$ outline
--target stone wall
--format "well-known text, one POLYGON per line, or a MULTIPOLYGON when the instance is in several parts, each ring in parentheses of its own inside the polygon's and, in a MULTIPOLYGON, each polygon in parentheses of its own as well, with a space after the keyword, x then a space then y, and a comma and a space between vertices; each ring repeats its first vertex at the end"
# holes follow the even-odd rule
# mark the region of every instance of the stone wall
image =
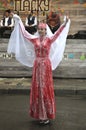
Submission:
MULTIPOLYGON (((86 40, 75 40, 67 39, 67 43, 66 48, 65 50, 63 59, 58 68, 54 71, 53 72, 53 76, 57 78, 86 78, 86 40)), ((32 69, 22 65, 18 62, 15 59, 14 55, 8 55, 6 52, 8 43, 8 39, 0 39, 0 77, 31 77, 32 75, 32 69)))
MULTIPOLYGON (((70 29, 69 34, 75 34, 77 31, 82 30, 86 30, 86 3, 80 3, 76 4, 72 1, 75 1, 73 0, 68 1, 70 0, 64 0, 66 1, 61 0, 58 2, 57 0, 53 0, 57 2, 56 3, 52 5, 55 11, 62 10, 63 12, 61 16, 61 20, 63 23, 63 14, 64 16, 65 12, 69 12, 69 14, 71 21, 71 25, 70 29)), ((25 23, 25 19, 27 15, 27 12, 21 11, 20 13, 20 17, 21 17, 23 22, 25 23)), ((3 14, 4 11, 0 10, 0 20, 2 18, 3 14)), ((42 19, 43 17, 43 15, 41 14, 42 19)))

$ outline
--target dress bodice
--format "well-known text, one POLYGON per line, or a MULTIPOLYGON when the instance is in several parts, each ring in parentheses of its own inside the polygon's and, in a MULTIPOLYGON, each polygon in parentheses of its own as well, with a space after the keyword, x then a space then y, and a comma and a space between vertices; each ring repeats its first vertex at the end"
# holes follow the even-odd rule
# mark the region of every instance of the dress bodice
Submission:
POLYGON ((45 40, 40 41, 40 39, 36 39, 35 44, 34 46, 35 50, 36 57, 48 57, 49 55, 50 48, 49 39, 47 38, 43 39, 45 40))

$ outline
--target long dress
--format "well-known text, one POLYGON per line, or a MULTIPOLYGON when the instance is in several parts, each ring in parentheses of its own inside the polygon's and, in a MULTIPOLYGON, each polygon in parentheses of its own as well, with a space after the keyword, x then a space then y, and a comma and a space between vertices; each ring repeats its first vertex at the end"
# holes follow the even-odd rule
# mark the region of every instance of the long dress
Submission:
POLYGON ((53 42, 60 34, 64 28, 66 26, 62 26, 56 34, 50 38, 46 37, 41 41, 41 38, 37 38, 33 40, 33 39, 31 40, 34 45, 34 47, 36 58, 34 62, 33 70, 32 83, 30 97, 30 115, 34 118, 43 120, 48 119, 54 119, 55 117, 56 109, 54 93, 54 89, 52 75, 52 68, 49 56, 51 45, 53 42))
POLYGON ((51 63, 49 59, 50 44, 47 39, 46 39, 40 43, 40 39, 36 40, 38 41, 35 41, 34 47, 35 47, 36 58, 34 62, 33 72, 32 83, 31 91, 30 96, 30 115, 35 118, 40 119, 44 119, 51 118, 49 119, 55 118, 55 114, 56 110, 55 106, 54 91, 52 76, 52 72, 51 63))
MULTIPOLYGON (((56 108, 55 101, 54 90, 52 74, 52 63, 50 59, 50 55, 51 47, 55 40, 58 38, 59 39, 58 43, 60 40, 64 43, 66 42, 66 38, 69 28, 69 24, 68 27, 65 27, 64 24, 60 27, 56 33, 50 37, 45 36, 45 38, 41 41, 40 37, 34 37, 28 33, 26 31, 19 16, 16 16, 15 14, 16 22, 14 30, 11 35, 8 46, 8 53, 13 53, 15 54, 15 58, 21 63, 30 67, 32 67, 33 65, 32 81, 30 96, 30 113, 31 117, 44 120, 48 118, 50 119, 54 119, 55 118, 56 108), (34 58, 34 54, 35 52, 35 56, 34 58), (64 41, 61 40, 65 39, 64 40, 64 41), (62 33, 62 37, 61 35, 62 33)), ((54 51, 52 52, 55 52, 53 56, 54 57, 56 57, 52 60, 55 64, 55 69, 57 65, 58 65, 62 58, 64 49, 65 48, 64 44, 59 43, 56 45, 55 43, 54 51), (59 56, 57 58, 57 51, 60 52, 59 56), (59 47, 60 45, 60 50, 58 49, 59 47)), ((52 59, 52 55, 51 58, 52 59)))

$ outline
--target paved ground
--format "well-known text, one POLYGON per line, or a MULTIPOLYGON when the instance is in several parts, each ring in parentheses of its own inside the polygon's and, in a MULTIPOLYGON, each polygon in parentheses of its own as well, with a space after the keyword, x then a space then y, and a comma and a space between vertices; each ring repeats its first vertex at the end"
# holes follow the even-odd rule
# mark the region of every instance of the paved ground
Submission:
POLYGON ((38 121, 35 120, 30 117, 28 113, 29 109, 29 96, 27 95, 10 95, 10 94, 4 95, 0 95, 0 130, 86 130, 86 97, 85 95, 81 96, 79 95, 61 96, 56 97, 56 103, 57 109, 56 118, 55 120, 50 122, 51 123, 45 126, 43 126, 39 125, 38 121))
POLYGON ((29 109, 29 95, 31 83, 31 78, 0 78, 0 130, 43 130, 86 130, 86 79, 54 79, 54 86, 56 98, 56 103, 57 109, 56 118, 53 122, 52 120, 49 125, 44 126, 40 126, 38 122, 30 117, 28 113, 29 109))

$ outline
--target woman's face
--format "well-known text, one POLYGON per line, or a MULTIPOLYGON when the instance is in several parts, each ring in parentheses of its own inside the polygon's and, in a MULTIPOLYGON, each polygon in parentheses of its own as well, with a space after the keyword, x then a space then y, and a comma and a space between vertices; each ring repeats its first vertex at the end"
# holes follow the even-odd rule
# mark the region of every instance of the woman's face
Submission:
POLYGON ((46 28, 38 28, 39 35, 41 36, 45 36, 46 34, 46 28))

